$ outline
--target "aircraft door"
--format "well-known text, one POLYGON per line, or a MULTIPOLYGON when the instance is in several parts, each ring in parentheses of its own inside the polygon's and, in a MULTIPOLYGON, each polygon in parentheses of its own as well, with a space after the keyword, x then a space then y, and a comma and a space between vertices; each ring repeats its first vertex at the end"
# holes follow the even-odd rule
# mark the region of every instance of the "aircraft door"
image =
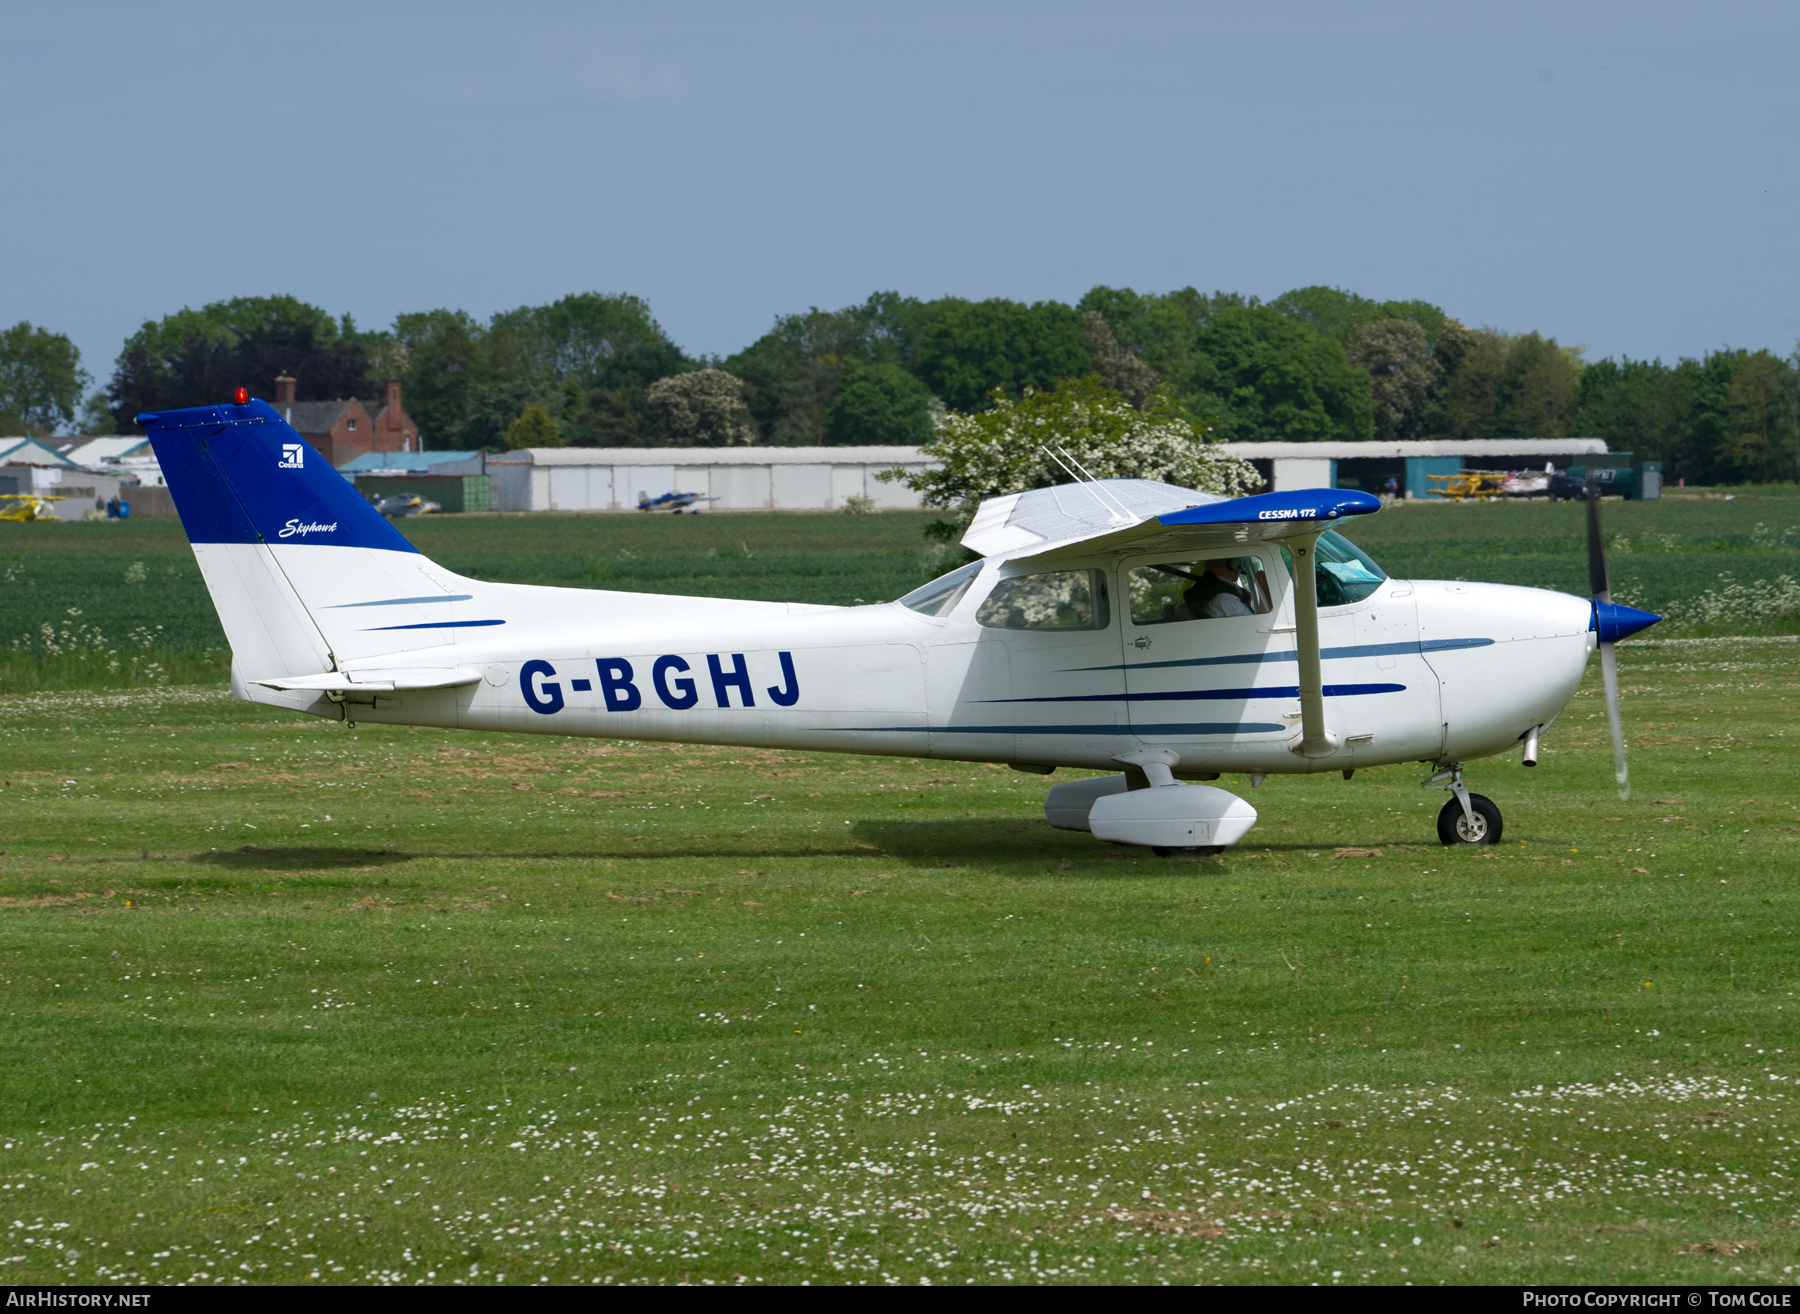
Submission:
POLYGON ((1353 764, 1434 758, 1441 749, 1443 734, 1439 680, 1422 655, 1415 593, 1410 581, 1388 580, 1353 612, 1354 644, 1340 655, 1326 649, 1325 678, 1327 688, 1345 686, 1367 692, 1347 700, 1353 713, 1347 719, 1353 764))
POLYGON ((1184 766, 1201 767, 1231 749, 1261 746, 1278 749, 1298 723, 1297 669, 1287 574, 1274 550, 1264 544, 1130 558, 1120 568, 1118 584, 1127 704, 1132 731, 1143 743, 1177 750, 1184 766))
POLYGON ((929 677, 933 754, 1055 764, 1111 756, 1126 725, 1118 658, 1118 628, 1108 571, 1080 568, 1017 574, 998 579, 984 597, 967 600, 950 624, 973 642, 950 642, 932 650, 929 677))

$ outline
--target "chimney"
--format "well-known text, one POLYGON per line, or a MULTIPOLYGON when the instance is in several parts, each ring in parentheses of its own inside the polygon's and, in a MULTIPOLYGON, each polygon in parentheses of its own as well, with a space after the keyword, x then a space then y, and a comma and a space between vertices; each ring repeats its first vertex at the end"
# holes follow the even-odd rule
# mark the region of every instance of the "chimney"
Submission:
POLYGON ((292 405, 295 400, 296 381, 293 377, 282 375, 275 378, 275 405, 280 406, 292 405))
POLYGON ((389 436, 388 444, 384 444, 384 450, 406 450, 406 445, 403 440, 397 449, 393 444, 393 438, 401 434, 401 384, 399 378, 391 377, 385 380, 385 403, 381 426, 389 436))

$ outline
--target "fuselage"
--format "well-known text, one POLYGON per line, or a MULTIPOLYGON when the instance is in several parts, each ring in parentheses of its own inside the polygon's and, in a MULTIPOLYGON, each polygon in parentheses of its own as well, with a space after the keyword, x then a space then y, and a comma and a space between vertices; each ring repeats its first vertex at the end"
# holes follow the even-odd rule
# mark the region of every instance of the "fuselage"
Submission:
MULTIPOLYGON (((1165 624, 1137 623, 1131 573, 1155 554, 1057 562, 1059 570, 1091 570, 1111 605, 1085 629, 1000 629, 979 619, 986 599, 1023 568, 1011 560, 988 560, 947 615, 925 615, 899 603, 831 609, 506 585, 461 579, 432 567, 442 597, 394 597, 377 570, 338 580, 336 613, 356 616, 359 653, 332 641, 341 669, 421 663, 421 639, 440 638, 456 664, 481 671, 481 681, 458 688, 345 694, 343 702, 254 688, 257 671, 233 671, 239 695, 357 721, 501 731, 881 754, 1114 770, 1118 756, 1151 747, 1171 751, 1183 776, 1340 770, 1388 763, 1463 761, 1503 751, 1557 714, 1577 689, 1593 645, 1590 602, 1557 592, 1483 583, 1386 580, 1363 600, 1318 611, 1328 725, 1342 746, 1322 757, 1292 751, 1300 718, 1292 583, 1281 550, 1267 544, 1238 550, 1258 557, 1269 596, 1267 612, 1165 624), (408 644, 403 659, 382 656, 399 630, 408 644)), ((329 548, 274 548, 296 556, 288 574, 330 571, 329 548)))

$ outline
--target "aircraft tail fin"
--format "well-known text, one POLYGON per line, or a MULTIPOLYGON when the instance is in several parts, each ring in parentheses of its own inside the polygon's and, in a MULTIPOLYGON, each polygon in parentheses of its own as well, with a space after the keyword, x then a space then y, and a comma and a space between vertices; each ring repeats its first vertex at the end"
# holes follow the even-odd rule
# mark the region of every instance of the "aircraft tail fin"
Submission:
POLYGON ((445 650, 455 643, 459 604, 472 596, 456 589, 467 582, 434 567, 268 404, 253 402, 140 414, 233 650, 233 688, 243 696, 290 702, 305 695, 246 691, 247 682, 343 670, 345 663, 375 653, 413 652, 420 667, 453 660, 445 650))

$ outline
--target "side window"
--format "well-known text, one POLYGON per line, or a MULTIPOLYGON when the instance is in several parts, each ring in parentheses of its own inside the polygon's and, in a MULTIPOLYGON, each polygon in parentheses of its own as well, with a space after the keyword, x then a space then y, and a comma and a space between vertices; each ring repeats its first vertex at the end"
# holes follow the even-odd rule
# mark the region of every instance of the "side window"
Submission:
POLYGON ((976 561, 942 576, 898 599, 899 604, 927 616, 938 617, 949 616, 980 570, 983 562, 976 561))
POLYGON ((978 622, 984 627, 1021 630, 1094 630, 1107 628, 1110 621, 1104 572, 1092 570, 1078 570, 1019 576, 1000 581, 976 613, 978 622))
POLYGON ((1133 568, 1128 575, 1132 624, 1140 626, 1265 614, 1272 609, 1271 595, 1263 564, 1258 557, 1231 557, 1172 562, 1133 568))

